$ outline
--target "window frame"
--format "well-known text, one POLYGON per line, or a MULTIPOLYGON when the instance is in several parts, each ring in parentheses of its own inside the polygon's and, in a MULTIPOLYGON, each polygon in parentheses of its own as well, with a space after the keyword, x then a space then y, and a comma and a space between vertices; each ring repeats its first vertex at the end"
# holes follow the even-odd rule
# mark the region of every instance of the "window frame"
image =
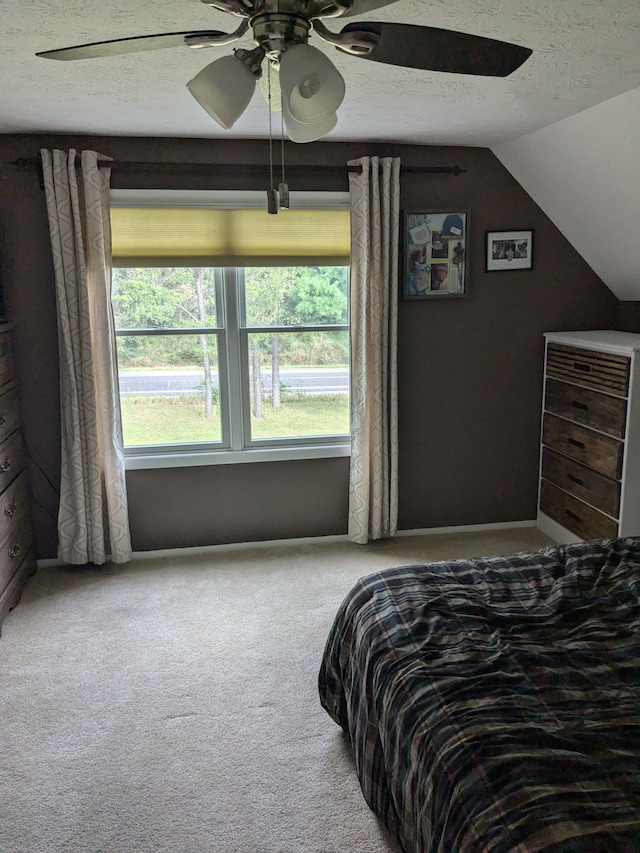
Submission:
MULTIPOLYGON (((139 335, 215 335, 217 340, 219 385, 221 398, 225 395, 229 405, 221 408, 221 441, 201 443, 129 446, 124 448, 126 470, 322 458, 350 456, 350 438, 349 434, 258 439, 250 437, 250 383, 244 378, 249 376, 249 335, 260 333, 294 333, 320 331, 349 331, 349 323, 311 326, 248 326, 243 312, 244 300, 244 266, 215 267, 217 325, 213 327, 166 329, 116 330, 116 337, 139 335)), ((111 190, 111 206, 194 206, 265 207, 264 193, 220 191, 111 190)), ((349 206, 349 193, 291 193, 291 203, 320 208, 344 208, 349 206)))

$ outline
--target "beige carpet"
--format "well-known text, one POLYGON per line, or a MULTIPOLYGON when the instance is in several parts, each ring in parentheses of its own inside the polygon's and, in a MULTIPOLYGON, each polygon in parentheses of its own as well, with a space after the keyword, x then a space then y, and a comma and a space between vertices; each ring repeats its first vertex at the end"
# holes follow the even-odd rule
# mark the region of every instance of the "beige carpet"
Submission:
POLYGON ((4 853, 388 853, 395 849, 362 799, 349 751, 340 731, 318 704, 316 678, 325 639, 340 601, 360 576, 393 565, 538 548, 550 541, 532 527, 497 532, 411 537, 365 546, 334 542, 176 553, 135 559, 125 567, 96 570, 42 567, 30 581, 19 606, 6 619, 0 641, 0 850, 4 853))

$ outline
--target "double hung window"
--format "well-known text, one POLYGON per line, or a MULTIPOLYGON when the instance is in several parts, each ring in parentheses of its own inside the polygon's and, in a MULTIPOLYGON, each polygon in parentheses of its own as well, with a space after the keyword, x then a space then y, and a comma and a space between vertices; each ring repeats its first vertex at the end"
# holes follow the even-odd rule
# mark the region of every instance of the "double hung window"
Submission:
POLYGON ((220 207, 220 198, 176 198, 176 194, 147 195, 144 205, 116 192, 112 201, 113 264, 113 295, 123 432, 128 467, 290 458, 349 453, 348 208, 343 197, 300 200, 300 206, 271 217, 263 210, 240 205, 225 192, 222 201, 235 207, 220 207))

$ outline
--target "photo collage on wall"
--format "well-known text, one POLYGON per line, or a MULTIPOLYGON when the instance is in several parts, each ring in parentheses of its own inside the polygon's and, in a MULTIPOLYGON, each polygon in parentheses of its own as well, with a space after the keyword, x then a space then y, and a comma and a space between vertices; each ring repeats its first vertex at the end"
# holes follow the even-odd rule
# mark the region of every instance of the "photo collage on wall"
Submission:
POLYGON ((405 269, 404 298, 417 298, 451 296, 463 296, 466 292, 466 241, 468 216, 466 212, 419 212, 407 211, 405 215, 405 269))

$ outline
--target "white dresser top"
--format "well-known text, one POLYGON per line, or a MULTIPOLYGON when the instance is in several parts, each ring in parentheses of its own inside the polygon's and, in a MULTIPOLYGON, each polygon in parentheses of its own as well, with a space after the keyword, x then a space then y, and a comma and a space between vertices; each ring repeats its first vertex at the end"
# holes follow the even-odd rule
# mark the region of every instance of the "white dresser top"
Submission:
POLYGON ((634 351, 640 350, 640 334, 631 333, 612 330, 594 330, 592 331, 555 332, 544 333, 546 340, 571 346, 582 347, 603 351, 628 355, 634 351))

